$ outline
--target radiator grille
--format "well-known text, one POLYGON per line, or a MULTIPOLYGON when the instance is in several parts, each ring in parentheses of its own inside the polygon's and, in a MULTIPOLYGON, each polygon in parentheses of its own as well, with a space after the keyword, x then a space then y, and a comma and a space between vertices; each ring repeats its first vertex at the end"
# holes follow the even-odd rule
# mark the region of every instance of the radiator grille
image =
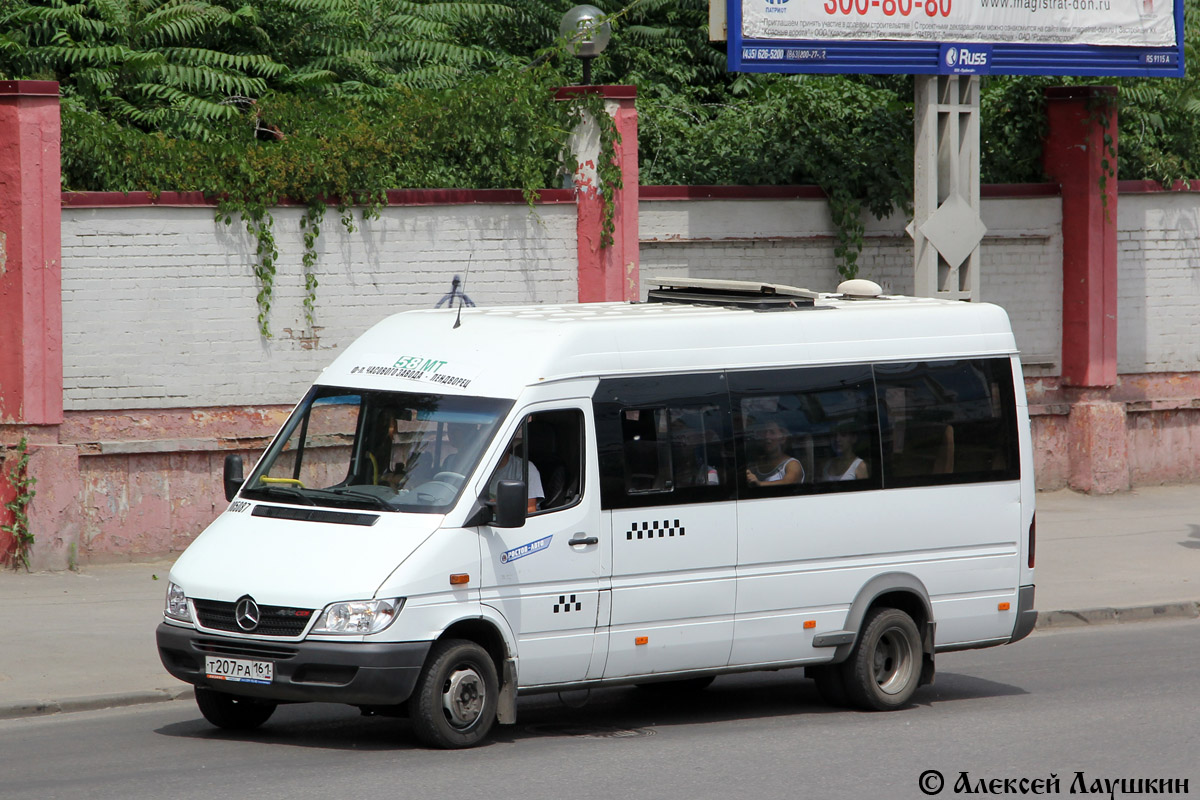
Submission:
POLYGON ((193 603, 201 626, 208 629, 268 636, 292 637, 301 635, 314 615, 314 610, 260 605, 260 623, 254 631, 245 631, 239 627, 235 619, 235 603, 229 602, 195 599, 193 603))

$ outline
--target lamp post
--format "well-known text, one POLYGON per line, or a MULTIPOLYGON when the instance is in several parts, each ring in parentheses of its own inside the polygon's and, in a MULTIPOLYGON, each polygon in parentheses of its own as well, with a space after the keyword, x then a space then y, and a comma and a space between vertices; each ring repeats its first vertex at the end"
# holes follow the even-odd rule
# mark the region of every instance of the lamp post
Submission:
POLYGON ((560 35, 566 39, 570 52, 581 59, 583 63, 583 85, 592 85, 591 61, 605 49, 611 37, 611 24, 605 17, 604 12, 592 5, 576 5, 563 15, 559 29, 560 35))

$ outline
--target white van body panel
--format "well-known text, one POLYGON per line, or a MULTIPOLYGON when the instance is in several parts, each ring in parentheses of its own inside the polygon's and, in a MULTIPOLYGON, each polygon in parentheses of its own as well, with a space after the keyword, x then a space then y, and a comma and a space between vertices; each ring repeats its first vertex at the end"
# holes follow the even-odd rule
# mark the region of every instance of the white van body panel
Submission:
MULTIPOLYGON (((523 661, 518 677, 522 686, 583 682, 592 675, 594 659, 603 665, 604 649, 597 647, 596 631, 606 562, 601 541, 573 546, 570 540, 596 536, 600 510, 596 462, 593 452, 585 461, 583 496, 577 504, 553 513, 529 516, 521 528, 481 527, 478 537, 482 555, 479 573, 481 600, 511 622, 517 633, 517 651, 523 661)), ((583 417, 586 440, 594 441, 590 397, 538 402, 524 405, 501 432, 487 460, 477 491, 481 494, 487 477, 498 463, 504 446, 525 416, 545 410, 575 410, 583 417)), ((554 390, 541 389, 534 397, 553 396, 554 390)))
POLYGON ((474 530, 446 527, 433 532, 380 586, 377 597, 406 597, 405 606, 396 621, 384 631, 372 638, 389 641, 433 640, 456 620, 479 616, 479 591, 474 579, 479 570, 479 537, 474 530), (469 575, 473 580, 466 584, 451 585, 450 575, 469 575))
POLYGON ((808 312, 759 314, 711 307, 615 303, 463 310, 461 327, 453 329, 455 314, 444 311, 411 311, 389 317, 371 328, 320 374, 318 384, 390 390, 421 391, 513 398, 544 382, 608 376, 880 361, 1014 354, 1017 348, 1004 310, 996 306, 911 298, 871 302, 824 299, 822 308, 808 312))
POLYGON ((731 502, 689 506, 670 506, 614 510, 611 516, 611 547, 613 552, 612 607, 609 654, 604 677, 611 678, 699 669, 727 665, 734 632, 733 616, 736 592, 737 533, 735 505, 731 502), (638 637, 646 637, 646 644, 637 644, 638 637))
POLYGON ((858 588, 877 574, 900 572, 911 574, 927 587, 938 621, 938 645, 997 638, 1012 633, 1013 612, 997 612, 998 602, 1009 601, 1016 608, 1019 505, 1019 487, 1014 484, 969 484, 960 486, 917 488, 746 501, 739 504, 738 626, 732 664, 748 664, 775 659, 780 640, 791 642, 789 652, 799 659, 820 656, 806 641, 830 626, 813 614, 822 613, 841 619, 832 627, 840 629, 858 588), (803 619, 817 619, 816 627, 807 632, 802 629, 803 619), (977 508, 991 509, 983 519, 976 512, 977 508))
POLYGON ((370 527, 252 517, 252 508, 258 504, 239 501, 235 506, 244 510, 224 512, 188 547, 171 568, 171 580, 193 592, 192 596, 231 602, 250 591, 259 603, 321 610, 330 602, 376 598, 381 585, 441 524, 443 516, 426 514, 387 515, 370 527))

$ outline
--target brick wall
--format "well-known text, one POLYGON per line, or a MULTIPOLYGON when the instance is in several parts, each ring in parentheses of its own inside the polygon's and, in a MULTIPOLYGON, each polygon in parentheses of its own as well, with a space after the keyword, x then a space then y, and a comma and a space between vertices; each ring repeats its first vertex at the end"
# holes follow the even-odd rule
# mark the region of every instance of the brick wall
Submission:
MULTIPOLYGON (((201 203, 118 205, 95 198, 68 202, 62 217, 63 350, 66 421, 56 428, 12 428, 5 436, 31 435, 39 493, 31 510, 39 533, 35 569, 169 554, 184 547, 224 505, 219 478, 224 454, 238 451, 252 462, 311 380, 343 347, 373 323, 396 310, 432 307, 448 290, 454 274, 466 274, 465 253, 473 253, 466 291, 480 305, 575 301, 578 295, 577 214, 568 191, 530 209, 517 198, 494 202, 484 193, 422 204, 395 203, 357 233, 345 233, 331 211, 319 239, 317 326, 304 327, 299 209, 275 209, 279 260, 269 342, 258 335, 251 256, 255 244, 242 228, 214 221, 214 209, 201 203)), ((1132 484, 1193 479, 1200 469, 1200 345, 1200 194, 1138 191, 1120 195, 1120 383, 1114 396, 1128 414, 1129 470, 1132 484)), ((757 279, 831 290, 837 285, 831 225, 823 197, 813 189, 756 190, 756 196, 656 198, 644 189, 639 207, 642 290, 659 274, 757 279)), ((1007 308, 1026 363, 1040 489, 1068 485, 1071 394, 1056 376, 1061 368, 1061 200, 1036 191, 1026 196, 984 196, 983 298, 1007 308)), ((860 272, 895 292, 911 292, 911 250, 903 219, 867 220, 860 272)))
POLYGON ((1121 193, 1117 218, 1118 256, 1118 371, 1122 373, 1181 371, 1200 371, 1200 194, 1192 192, 1121 193))
POLYGON ((574 204, 540 204, 535 213, 522 203, 431 206, 389 206, 376 221, 355 221, 361 230, 347 234, 331 209, 318 240, 316 327, 304 326, 300 210, 275 209, 275 232, 279 253, 270 320, 274 339, 262 340, 257 330, 257 286, 250 265, 255 243, 241 225, 214 221, 214 209, 204 206, 63 208, 62 230, 64 392, 67 411, 293 403, 338 350, 388 314, 407 309, 433 307, 450 288, 452 276, 467 274, 467 253, 472 253, 465 291, 479 305, 574 301, 577 297, 574 204))
MULTIPOLYGON (((673 276, 741 278, 794 285, 820 291, 833 291, 841 278, 835 266, 831 219, 823 197, 806 197, 747 199, 683 199, 643 200, 641 208, 641 272, 644 293, 656 276, 673 276)), ((994 197, 983 200, 983 217, 989 231, 982 247, 982 299, 1005 307, 1031 374, 1055 374, 1061 362, 1061 214, 1059 197, 994 197)), ((877 281, 889 292, 909 295, 913 289, 913 263, 911 241, 904 230, 907 220, 898 215, 879 221, 867 215, 863 250, 859 257, 859 276, 877 281)))

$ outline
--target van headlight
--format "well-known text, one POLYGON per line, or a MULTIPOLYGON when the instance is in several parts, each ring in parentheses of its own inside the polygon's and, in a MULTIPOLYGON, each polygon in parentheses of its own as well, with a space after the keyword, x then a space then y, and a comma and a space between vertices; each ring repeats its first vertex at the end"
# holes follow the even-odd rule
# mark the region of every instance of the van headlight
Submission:
POLYGON ((184 622, 192 622, 192 616, 187 597, 181 587, 172 582, 168 586, 166 597, 164 613, 167 618, 184 622))
POLYGON ((354 601, 334 603, 326 607, 311 633, 324 634, 352 634, 361 635, 377 633, 385 629, 392 623, 403 607, 404 598, 354 601))

